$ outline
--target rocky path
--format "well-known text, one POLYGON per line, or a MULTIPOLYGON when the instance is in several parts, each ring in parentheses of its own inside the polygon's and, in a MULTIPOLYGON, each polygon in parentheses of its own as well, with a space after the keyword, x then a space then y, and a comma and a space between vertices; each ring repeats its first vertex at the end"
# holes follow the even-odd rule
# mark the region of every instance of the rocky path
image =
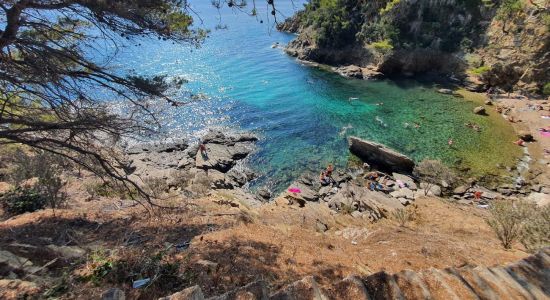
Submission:
POLYGON ((270 291, 266 283, 262 281, 255 282, 222 295, 209 298, 205 298, 199 286, 193 286, 161 300, 231 300, 235 299, 308 300, 351 299, 361 300, 366 299, 476 299, 550 299, 550 248, 546 248, 536 254, 513 264, 506 266, 485 267, 481 266, 465 266, 457 268, 435 269, 434 268, 418 272, 406 270, 393 274, 389 274, 383 271, 364 277, 350 276, 341 281, 322 287, 311 276, 295 282, 277 291, 270 291))

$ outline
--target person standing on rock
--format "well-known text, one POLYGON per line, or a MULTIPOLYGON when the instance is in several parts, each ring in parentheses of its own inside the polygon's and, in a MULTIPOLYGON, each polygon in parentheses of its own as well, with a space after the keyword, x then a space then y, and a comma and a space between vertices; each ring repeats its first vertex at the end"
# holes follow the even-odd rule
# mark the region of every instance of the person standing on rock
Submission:
POLYGON ((482 197, 483 192, 479 191, 475 191, 474 194, 474 200, 477 201, 481 200, 481 195, 482 197))
POLYGON ((208 159, 208 154, 206 146, 202 141, 199 146, 199 150, 204 159, 208 159))

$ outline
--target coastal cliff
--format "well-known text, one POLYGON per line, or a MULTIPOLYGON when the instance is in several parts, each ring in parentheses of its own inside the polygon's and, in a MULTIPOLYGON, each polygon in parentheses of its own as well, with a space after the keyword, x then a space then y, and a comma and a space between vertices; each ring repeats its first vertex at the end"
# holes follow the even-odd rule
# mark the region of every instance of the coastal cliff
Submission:
POLYGON ((279 26, 279 30, 299 33, 297 37, 288 46, 285 52, 300 59, 340 67, 358 66, 359 74, 353 71, 353 77, 368 78, 379 72, 386 76, 411 76, 428 73, 444 75, 458 81, 471 90, 482 91, 492 87, 500 88, 506 91, 520 91, 530 94, 550 94, 550 33, 550 12, 547 2, 511 0, 500 1, 418 0, 383 0, 371 1, 333 0, 329 1, 312 1, 300 12, 279 26))

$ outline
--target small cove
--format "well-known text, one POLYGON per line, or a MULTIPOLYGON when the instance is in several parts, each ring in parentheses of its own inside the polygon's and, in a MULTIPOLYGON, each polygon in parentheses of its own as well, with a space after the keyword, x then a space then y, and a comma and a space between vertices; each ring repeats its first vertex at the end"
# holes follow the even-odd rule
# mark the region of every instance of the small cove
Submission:
MULTIPOLYGON (((463 169, 470 168, 472 174, 498 174, 506 166, 514 165, 521 152, 511 143, 515 137, 510 125, 489 108, 489 116, 477 116, 471 110, 482 102, 478 95, 467 93, 465 99, 437 93, 437 84, 411 79, 368 81, 346 79, 332 73, 304 65, 287 55, 280 49, 270 47, 277 42, 285 45, 294 35, 277 32, 267 22, 261 23, 255 18, 226 9, 219 12, 211 8, 209 2, 195 4, 197 12, 204 18, 204 27, 213 28, 219 23, 227 25, 227 30, 214 30, 199 49, 156 40, 143 40, 138 45, 124 48, 116 58, 117 67, 143 74, 182 77, 189 81, 183 88, 189 93, 205 95, 205 99, 165 113, 162 118, 172 136, 199 137, 209 127, 221 127, 227 130, 242 130, 256 132, 261 138, 256 152, 246 161, 261 177, 251 184, 256 187, 266 185, 278 192, 305 171, 317 172, 330 162, 341 168, 346 167, 353 159, 347 149, 347 137, 351 135, 379 142, 410 156, 417 161, 424 159, 439 159, 452 166, 463 169), (465 126, 468 122, 478 124, 482 130, 478 133, 465 126), (448 139, 454 139, 453 148, 447 145, 448 139)), ((288 16, 295 10, 289 1, 281 1, 278 8, 288 16)))

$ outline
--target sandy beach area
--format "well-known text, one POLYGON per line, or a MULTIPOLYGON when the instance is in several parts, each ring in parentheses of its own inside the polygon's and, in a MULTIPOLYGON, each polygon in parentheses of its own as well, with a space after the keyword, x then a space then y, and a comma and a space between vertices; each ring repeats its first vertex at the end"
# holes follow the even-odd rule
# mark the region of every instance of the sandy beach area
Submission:
POLYGON ((542 100, 530 99, 523 97, 508 97, 508 95, 493 97, 494 109, 500 112, 502 116, 510 122, 518 134, 518 140, 520 136, 525 137, 526 133, 530 133, 534 140, 524 143, 532 160, 530 166, 533 177, 541 184, 550 184, 550 133, 546 135, 541 132, 542 127, 550 130, 550 100, 542 100))

